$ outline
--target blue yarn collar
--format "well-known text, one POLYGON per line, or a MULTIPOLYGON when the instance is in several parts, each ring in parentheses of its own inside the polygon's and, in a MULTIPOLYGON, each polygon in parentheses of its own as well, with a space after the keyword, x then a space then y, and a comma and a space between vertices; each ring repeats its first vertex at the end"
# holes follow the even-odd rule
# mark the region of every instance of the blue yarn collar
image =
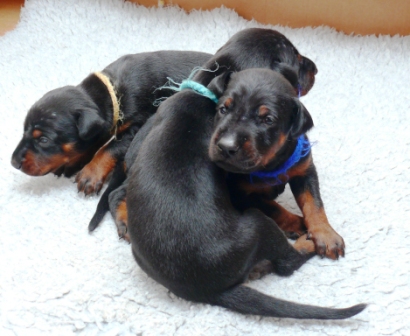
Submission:
POLYGON ((259 171, 251 173, 250 174, 251 183, 253 178, 253 177, 257 177, 261 179, 275 179, 276 181, 275 185, 284 183, 278 177, 282 175, 287 177, 286 172, 291 168, 303 158, 309 154, 311 149, 311 144, 305 135, 300 135, 296 147, 292 155, 281 165, 275 169, 271 171, 259 171))

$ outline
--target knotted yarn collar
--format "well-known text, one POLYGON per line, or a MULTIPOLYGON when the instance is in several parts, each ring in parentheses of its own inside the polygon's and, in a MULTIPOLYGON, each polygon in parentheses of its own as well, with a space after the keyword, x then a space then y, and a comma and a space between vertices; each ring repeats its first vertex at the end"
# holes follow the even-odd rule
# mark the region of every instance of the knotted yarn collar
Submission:
MULTIPOLYGON (((185 89, 190 89, 196 92, 201 95, 210 99, 216 104, 217 104, 219 100, 217 96, 210 90, 205 86, 193 80, 192 79, 198 71, 214 72, 219 69, 219 66, 216 62, 216 69, 212 70, 199 67, 194 68, 188 78, 179 83, 175 81, 171 78, 167 76, 168 82, 164 85, 158 88, 154 91, 166 89, 174 91, 179 92, 185 89)), ((159 106, 165 98, 159 98, 154 102, 154 106, 159 106)))
POLYGON ((115 91, 115 89, 110 80, 106 75, 101 72, 95 72, 94 75, 100 79, 102 83, 106 86, 112 101, 113 107, 113 122, 111 130, 111 134, 115 137, 116 136, 118 123, 122 118, 120 110, 120 105, 119 100, 115 91))
POLYGON ((275 179, 277 183, 275 184, 281 184, 282 182, 278 177, 282 175, 287 176, 287 171, 291 168, 303 158, 309 154, 311 149, 311 144, 304 134, 298 137, 297 145, 295 149, 291 156, 281 165, 275 169, 270 171, 258 171, 250 173, 250 177, 252 182, 253 177, 257 177, 261 179, 275 179))
POLYGON ((198 93, 199 94, 210 99, 217 104, 219 100, 218 98, 213 92, 203 85, 197 82, 187 79, 189 80, 183 80, 179 87, 179 91, 183 90, 184 89, 191 89, 198 93))
MULTIPOLYGON (((191 89, 199 94, 212 100, 213 102, 217 104, 219 100, 218 98, 213 92, 203 85, 190 79, 183 80, 180 84, 174 81, 170 78, 168 78, 168 83, 165 85, 155 90, 169 89, 174 91, 179 92, 185 89, 191 89)), ((159 98, 154 105, 159 105, 163 99, 159 98)))

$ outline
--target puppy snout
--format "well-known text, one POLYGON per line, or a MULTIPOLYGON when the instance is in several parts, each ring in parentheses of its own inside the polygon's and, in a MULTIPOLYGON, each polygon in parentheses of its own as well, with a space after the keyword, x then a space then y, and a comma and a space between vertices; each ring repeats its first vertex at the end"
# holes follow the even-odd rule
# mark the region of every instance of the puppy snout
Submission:
POLYGON ((11 163, 13 167, 17 169, 21 169, 23 163, 27 148, 26 147, 22 140, 15 150, 12 155, 11 163))
POLYGON ((13 156, 11 162, 12 166, 17 169, 20 170, 22 165, 22 160, 21 158, 17 158, 13 156))
POLYGON ((11 157, 11 164, 14 168, 19 169, 21 169, 22 165, 23 165, 24 157, 26 154, 26 148, 23 143, 19 143, 12 156, 11 157))
POLYGON ((220 139, 217 144, 218 149, 222 152, 223 155, 227 157, 232 156, 233 156, 238 152, 240 148, 235 139, 233 136, 225 136, 220 139))

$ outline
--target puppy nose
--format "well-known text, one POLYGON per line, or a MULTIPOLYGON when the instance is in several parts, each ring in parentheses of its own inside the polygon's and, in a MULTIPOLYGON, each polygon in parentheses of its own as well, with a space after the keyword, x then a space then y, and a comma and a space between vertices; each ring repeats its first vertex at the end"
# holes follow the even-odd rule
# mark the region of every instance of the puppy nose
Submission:
POLYGON ((22 164, 22 160, 17 159, 14 157, 12 157, 11 163, 13 167, 19 170, 20 169, 21 169, 22 164))
POLYGON ((237 145, 234 137, 232 136, 225 136, 220 139, 217 145, 219 149, 223 154, 227 156, 231 156, 235 155, 238 151, 239 150, 239 146, 237 145))

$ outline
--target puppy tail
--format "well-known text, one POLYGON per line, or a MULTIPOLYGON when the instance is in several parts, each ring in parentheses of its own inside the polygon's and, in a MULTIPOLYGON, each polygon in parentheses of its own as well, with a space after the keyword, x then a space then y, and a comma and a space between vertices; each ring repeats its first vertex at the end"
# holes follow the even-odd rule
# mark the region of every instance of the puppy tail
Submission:
POLYGON ((126 178, 126 173, 125 175, 123 161, 118 161, 114 170, 112 176, 108 185, 106 189, 102 195, 99 201, 95 212, 89 224, 88 228, 89 232, 94 231, 102 220, 105 215, 109 210, 109 197, 110 193, 116 189, 124 182, 126 178))
POLYGON ((361 312, 366 308, 367 304, 360 304, 347 308, 342 309, 326 308, 309 305, 305 305, 273 298, 244 285, 240 285, 231 288, 221 294, 217 297, 209 301, 209 303, 220 306, 244 314, 285 318, 308 319, 345 319, 353 316, 361 312))

